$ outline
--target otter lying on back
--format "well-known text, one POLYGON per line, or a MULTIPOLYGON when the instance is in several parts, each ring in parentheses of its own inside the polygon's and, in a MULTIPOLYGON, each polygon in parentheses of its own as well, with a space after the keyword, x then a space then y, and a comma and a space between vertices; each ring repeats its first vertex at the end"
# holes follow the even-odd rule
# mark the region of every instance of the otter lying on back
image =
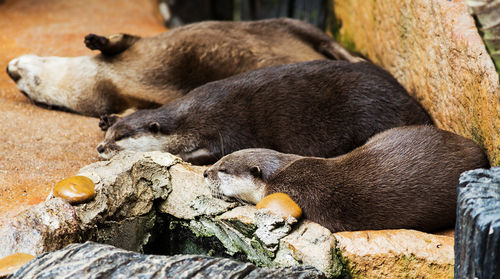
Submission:
POLYGON ((313 158, 281 153, 265 149, 249 149, 239 151, 224 157, 206 171, 204 175, 214 193, 236 198, 255 204, 265 196, 277 192, 287 193, 303 210, 304 217, 320 224, 334 232, 341 231, 376 229, 415 229, 425 231, 433 231, 450 227, 454 224, 456 205, 456 188, 460 174, 466 170, 490 167, 487 158, 482 150, 472 141, 455 134, 429 126, 413 126, 390 129, 374 136, 364 145, 347 154, 331 159, 313 158))
POLYGON ((99 50, 100 54, 93 56, 69 57, 41 57, 33 55, 23 55, 9 62, 7 72, 16 83, 19 90, 35 103, 56 108, 60 108, 91 116, 122 112, 130 108, 140 109, 158 107, 184 95, 191 90, 208 82, 225 78, 243 72, 269 66, 323 59, 342 59, 350 61, 359 61, 323 31, 304 21, 282 18, 246 22, 212 21, 196 23, 173 29, 157 36, 144 38, 126 34, 117 34, 106 37, 90 34, 84 38, 88 49, 99 50))
POLYGON ((431 120, 424 110, 389 73, 370 63, 351 63, 343 61, 320 60, 265 68, 209 83, 194 90, 185 96, 158 109, 138 111, 121 119, 109 128, 104 141, 97 148, 102 157, 108 158, 121 149, 141 151, 161 150, 175 154, 190 162, 197 164, 213 163, 224 155, 241 149, 258 147, 307 156, 331 157, 343 154, 366 142, 369 137, 384 130, 399 126, 417 124, 432 124, 431 120))

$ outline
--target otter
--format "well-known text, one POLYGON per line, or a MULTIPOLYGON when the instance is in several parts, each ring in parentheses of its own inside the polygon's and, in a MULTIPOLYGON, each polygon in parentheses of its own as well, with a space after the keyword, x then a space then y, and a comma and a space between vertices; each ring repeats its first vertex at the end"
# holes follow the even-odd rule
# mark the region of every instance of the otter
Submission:
POLYGON ((150 151, 157 150, 170 152, 193 164, 207 164, 215 162, 224 155, 240 149, 257 147, 274 149, 278 151, 306 156, 331 157, 343 154, 366 142, 373 134, 395 127, 416 124, 431 124, 432 120, 425 111, 390 74, 373 64, 364 62, 354 63, 344 61, 319 60, 271 67, 260 69, 203 85, 184 96, 158 109, 141 110, 120 119, 107 130, 104 141, 97 148, 102 158, 107 159, 120 150, 150 151))
POLYGON ((268 66, 322 59, 342 59, 350 61, 357 61, 361 59, 352 55, 333 39, 319 29, 308 23, 298 20, 282 18, 247 22, 209 21, 183 26, 153 37, 143 38, 127 34, 116 34, 108 37, 92 34, 85 36, 85 44, 89 49, 101 51, 97 56, 67 57, 41 57, 33 55, 24 55, 10 61, 7 67, 7 73, 16 82, 18 89, 36 104, 96 117, 112 113, 121 113, 129 109, 155 108, 167 103, 208 82, 225 78, 240 73, 268 66))
POLYGON ((320 224, 333 232, 342 231, 388 229, 413 229, 430 232, 453 226, 455 220, 457 189, 460 174, 466 170, 490 167, 485 153, 473 141, 452 133, 429 126, 412 126, 394 128, 380 133, 371 138, 367 143, 349 153, 333 158, 327 159, 286 154, 266 149, 246 149, 235 152, 224 157, 204 172, 206 180, 214 194, 238 199, 255 204, 267 195, 278 192, 288 194, 303 210, 304 217, 320 224))

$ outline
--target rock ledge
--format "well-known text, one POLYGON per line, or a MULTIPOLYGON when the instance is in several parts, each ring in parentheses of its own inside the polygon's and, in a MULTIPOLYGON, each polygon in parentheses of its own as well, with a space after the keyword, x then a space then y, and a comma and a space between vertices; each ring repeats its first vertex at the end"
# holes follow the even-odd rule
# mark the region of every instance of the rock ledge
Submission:
POLYGON ((197 254, 228 257, 251 262, 263 267, 297 266, 304 265, 315 267, 329 278, 349 276, 367 278, 383 276, 417 275, 421 278, 444 278, 453 273, 453 238, 403 230, 389 231, 344 232, 332 234, 328 229, 307 220, 286 219, 273 215, 265 209, 258 210, 253 206, 220 200, 212 197, 202 175, 204 167, 192 166, 167 153, 148 152, 144 153, 123 153, 108 161, 97 162, 82 168, 78 174, 91 178, 96 186, 96 197, 87 203, 72 206, 61 199, 50 196, 45 203, 27 211, 0 229, 0 247, 7 247, 1 251, 0 256, 21 252, 39 255, 44 252, 62 248, 70 243, 90 240, 134 251, 161 254, 197 254))

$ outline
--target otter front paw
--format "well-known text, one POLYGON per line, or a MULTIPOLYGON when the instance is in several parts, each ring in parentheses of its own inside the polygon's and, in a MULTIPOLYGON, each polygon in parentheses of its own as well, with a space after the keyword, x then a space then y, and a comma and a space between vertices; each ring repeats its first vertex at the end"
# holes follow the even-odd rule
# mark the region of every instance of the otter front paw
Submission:
POLYGON ((107 131, 113 124, 117 122, 120 118, 119 116, 112 114, 114 115, 104 115, 100 116, 99 127, 100 127, 102 131, 107 131))
POLYGON ((87 47, 92 50, 102 50, 106 48, 109 42, 109 39, 103 36, 101 36, 94 34, 88 34, 85 38, 84 42, 87 47))

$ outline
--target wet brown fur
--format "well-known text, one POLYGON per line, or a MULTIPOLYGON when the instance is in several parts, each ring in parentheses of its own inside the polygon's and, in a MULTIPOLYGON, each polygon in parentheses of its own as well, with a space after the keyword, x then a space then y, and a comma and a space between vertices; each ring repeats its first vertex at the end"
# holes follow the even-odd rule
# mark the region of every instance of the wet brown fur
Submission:
POLYGON ((127 116, 117 122, 108 130, 105 140, 100 146, 101 153, 121 138, 130 137, 139 137, 146 134, 164 136, 165 140, 162 151, 176 154, 195 164, 205 164, 212 163, 226 154, 242 149, 259 147, 307 156, 331 157, 343 154, 363 144, 376 133, 398 126, 433 123, 425 111, 390 74, 370 63, 351 63, 344 61, 319 60, 307 62, 269 67, 245 73, 219 81, 212 82, 197 88, 185 96, 154 110, 142 110, 127 116), (193 158, 188 154, 199 149, 205 149, 209 153, 203 158, 193 158), (149 130, 152 123, 157 123, 159 128, 154 131, 149 130))
POLYGON ((429 126, 413 126, 396 128, 377 134, 364 145, 345 155, 330 159, 307 157, 296 157, 290 164, 290 154, 281 154, 284 163, 276 168, 280 154, 270 150, 243 150, 238 153, 228 155, 207 171, 207 176, 213 179, 219 169, 223 169, 227 173, 237 175, 247 175, 257 165, 263 174, 259 177, 265 184, 265 195, 277 192, 286 193, 302 207, 305 217, 326 227, 333 232, 371 229, 415 229, 425 231, 432 231, 452 227, 455 221, 456 199, 456 188, 460 174, 466 170, 490 167, 486 155, 474 142, 458 135, 429 126))
POLYGON ((102 51, 92 59, 99 67, 96 84, 106 81, 111 86, 101 87, 97 86, 81 99, 81 103, 74 111, 95 116, 111 113, 118 113, 132 106, 137 109, 158 107, 184 95, 191 90, 208 82, 222 79, 243 72, 269 66, 321 59, 340 59, 352 61, 361 60, 351 55, 336 42, 322 31, 308 23, 297 20, 283 18, 246 22, 210 21, 192 24, 177 28, 154 37, 142 38, 126 34, 119 34, 106 37, 90 34, 85 39, 85 43, 90 49, 102 51))

